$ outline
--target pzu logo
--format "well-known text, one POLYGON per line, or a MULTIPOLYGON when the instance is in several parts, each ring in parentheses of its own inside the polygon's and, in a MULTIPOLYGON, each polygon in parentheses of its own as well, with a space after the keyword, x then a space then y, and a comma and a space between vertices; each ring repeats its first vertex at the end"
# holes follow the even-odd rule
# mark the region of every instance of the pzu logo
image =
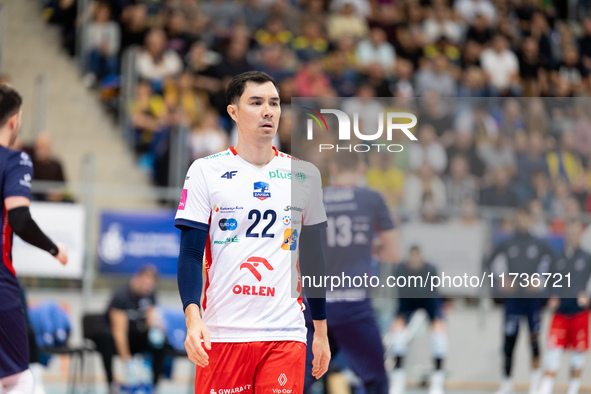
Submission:
POLYGON ((234 175, 236 175, 238 171, 229 171, 225 173, 221 176, 221 178, 232 179, 234 175))

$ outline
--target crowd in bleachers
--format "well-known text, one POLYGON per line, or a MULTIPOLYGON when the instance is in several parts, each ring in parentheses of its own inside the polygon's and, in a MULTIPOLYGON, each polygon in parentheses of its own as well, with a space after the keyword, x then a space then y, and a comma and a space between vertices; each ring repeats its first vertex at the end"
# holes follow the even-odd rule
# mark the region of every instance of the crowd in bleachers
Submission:
MULTIPOLYGON (((132 46, 140 46, 133 66, 141 80, 131 101, 125 106, 129 112, 139 160, 154 168, 155 182, 165 186, 169 130, 181 124, 190 128, 188 145, 191 160, 222 150, 233 142, 232 123, 226 115, 225 86, 233 75, 255 68, 273 75, 279 83, 283 114, 277 145, 283 150, 290 151, 290 97, 320 96, 411 97, 506 97, 501 105, 451 113, 432 107, 416 132, 419 141, 398 155, 369 155, 368 183, 386 194, 391 207, 419 213, 425 220, 436 220, 442 207, 456 215, 474 210, 474 204, 511 207, 533 200, 532 208, 562 216, 591 210, 591 121, 586 101, 576 107, 573 100, 550 112, 542 99, 510 99, 514 97, 569 97, 588 96, 591 88, 591 20, 586 1, 576 3, 576 19, 568 19, 567 1, 550 0, 96 0, 77 18, 76 0, 52 0, 46 6, 48 19, 60 25, 64 46, 72 52, 77 23, 84 23, 85 83, 107 91, 121 72, 122 53, 132 46)), ((112 98, 101 90, 101 97, 112 98)))

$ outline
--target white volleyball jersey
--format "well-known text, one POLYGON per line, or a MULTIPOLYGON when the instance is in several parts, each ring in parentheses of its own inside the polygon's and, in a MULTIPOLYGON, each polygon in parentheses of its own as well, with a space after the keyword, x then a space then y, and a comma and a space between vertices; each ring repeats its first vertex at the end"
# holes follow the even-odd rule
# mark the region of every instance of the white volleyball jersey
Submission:
POLYGON ((301 231, 311 231, 326 227, 326 216, 323 205, 320 173, 313 164, 299 160, 276 150, 274 158, 263 168, 258 168, 241 158, 232 147, 225 151, 195 161, 188 171, 175 221, 176 225, 209 230, 205 254, 206 276, 204 280, 203 320, 210 330, 211 340, 215 342, 238 342, 292 340, 306 342, 306 332, 301 299, 292 293, 292 278, 298 281, 299 269, 296 262, 301 231), (296 185, 292 189, 292 176, 296 185))

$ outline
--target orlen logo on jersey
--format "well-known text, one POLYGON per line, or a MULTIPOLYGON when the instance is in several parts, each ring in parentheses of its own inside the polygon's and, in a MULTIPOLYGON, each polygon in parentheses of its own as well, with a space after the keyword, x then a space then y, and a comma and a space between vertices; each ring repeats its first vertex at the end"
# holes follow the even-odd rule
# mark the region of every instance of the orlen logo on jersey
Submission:
POLYGON ((297 244, 298 234, 297 230, 293 229, 286 229, 284 232, 284 238, 283 243, 281 247, 283 250, 287 250, 294 251, 297 249, 297 244))
MULTIPOLYGON (((353 127, 351 127, 351 121, 349 117, 345 112, 335 109, 320 109, 321 113, 333 114, 337 117, 338 125, 338 137, 339 141, 351 141, 351 130, 352 128, 356 138, 365 141, 375 141, 381 138, 384 130, 384 123, 386 123, 386 132, 388 141, 392 141, 392 135, 394 130, 400 130, 412 141, 417 141, 417 138, 408 130, 417 125, 417 119, 414 114, 405 112, 386 112, 386 122, 384 122, 384 112, 378 113, 378 131, 372 134, 364 134, 359 131, 359 113, 355 112, 353 115, 353 127), (394 123, 394 119, 406 119, 411 122, 398 123, 394 123)), ((350 152, 367 152, 373 148, 377 148, 378 153, 381 147, 390 152, 399 152, 403 150, 403 146, 399 144, 357 144, 355 145, 336 145, 336 152, 342 150, 350 152)), ((307 140, 313 140, 313 127, 315 121, 323 132, 328 130, 327 122, 321 114, 310 108, 305 107, 303 108, 314 113, 305 112, 312 118, 307 120, 307 140)), ((319 144, 319 151, 335 149, 335 145, 329 144, 319 144)))
POLYGON ((231 218, 229 219, 223 218, 218 222, 219 226, 222 231, 234 231, 237 227, 237 222, 235 219, 231 218))
POLYGON ((187 196, 187 189, 183 189, 181 198, 179 203, 178 210, 184 210, 186 206, 187 196))
POLYGON ((269 191, 269 184, 265 182, 255 182, 254 185, 254 191, 253 196, 261 200, 264 200, 270 197, 271 197, 271 195, 269 191))
MULTIPOLYGON (((275 288, 273 287, 262 286, 240 285, 236 284, 232 290, 234 294, 238 294, 260 296, 275 296, 275 288)), ((264 258, 260 257, 250 257, 245 262, 240 265, 240 270, 247 269, 252 273, 259 282, 262 280, 262 275, 258 270, 259 264, 261 264, 270 271, 274 270, 273 266, 264 258)))

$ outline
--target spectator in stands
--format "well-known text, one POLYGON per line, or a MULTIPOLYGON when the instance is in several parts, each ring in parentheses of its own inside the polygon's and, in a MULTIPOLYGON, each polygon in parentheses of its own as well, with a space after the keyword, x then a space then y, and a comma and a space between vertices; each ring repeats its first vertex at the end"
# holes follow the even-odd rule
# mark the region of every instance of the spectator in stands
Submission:
POLYGON ((393 46, 386 41, 386 34, 381 28, 372 28, 369 37, 359 42, 357 49, 357 55, 360 65, 364 68, 373 63, 379 63, 383 68, 387 76, 388 75, 392 74, 395 63, 395 51, 393 46))
POLYGON ((489 143, 481 144, 478 148, 478 154, 488 171, 489 170, 493 170, 500 167, 508 169, 511 177, 516 172, 516 158, 514 150, 510 140, 505 136, 505 133, 498 133, 489 143))
POLYGON ((328 42, 325 37, 322 25, 314 21, 308 21, 303 28, 302 34, 293 41, 292 46, 299 59, 302 61, 306 61, 310 59, 325 55, 327 53, 329 46, 328 42))
POLYGON ((131 105, 131 118, 132 124, 135 134, 135 149, 138 154, 154 151, 159 138, 154 137, 163 134, 167 129, 169 125, 169 116, 166 104, 162 96, 154 93, 149 83, 145 81, 138 83, 135 98, 131 105))
POLYGON ((267 21, 264 28, 257 31, 254 37, 258 46, 263 47, 274 45, 283 45, 290 46, 293 39, 293 35, 284 25, 283 21, 278 18, 272 18, 267 21))
POLYGON ((587 17, 583 19, 582 26, 583 33, 578 42, 578 47, 581 57, 582 62, 586 69, 591 69, 591 17, 587 17))
POLYGON ((157 90, 161 90, 161 85, 164 79, 168 77, 175 77, 181 73, 183 66, 182 60, 175 51, 166 49, 167 43, 166 33, 160 29, 153 29, 147 34, 144 48, 137 54, 136 67, 139 77, 150 81, 157 90))
POLYGON ((465 199, 469 199, 472 201, 478 201, 479 193, 478 186, 475 178, 470 174, 467 159, 460 155, 452 157, 450 165, 450 175, 445 178, 446 196, 447 206, 450 210, 452 216, 458 216, 461 212, 463 203, 465 199))
POLYGON ((230 37, 231 33, 232 27, 240 18, 240 5, 238 2, 222 0, 214 0, 201 3, 201 10, 203 14, 207 16, 208 22, 208 30, 210 30, 214 38, 221 39, 230 37))
POLYGON ((422 124, 418 131, 418 142, 411 144, 409 153, 410 159, 410 167, 414 170, 418 170, 426 163, 435 173, 440 174, 447 168, 447 153, 437 138, 433 125, 429 124, 422 124))
POLYGON ((415 81, 417 94, 421 96, 425 96, 430 93, 435 93, 441 97, 456 97, 458 91, 456 82, 450 71, 450 66, 447 57, 443 54, 439 53, 424 67, 417 72, 415 81))
POLYGON ((547 212, 551 211, 553 203, 554 198, 549 179, 547 172, 541 171, 536 171, 531 174, 529 183, 531 186, 531 193, 528 197, 523 199, 524 201, 534 199, 538 200, 541 204, 544 211, 547 212))
POLYGON ((575 149, 576 145, 576 141, 572 132, 564 130, 560 138, 560 144, 557 150, 547 153, 546 159, 550 175, 552 180, 555 181, 560 178, 565 179, 570 185, 574 184, 576 180, 584 174, 583 162, 575 149))
POLYGON ((263 1, 259 0, 247 0, 243 5, 240 11, 240 15, 242 19, 242 21, 248 29, 250 31, 257 31, 263 27, 268 18, 268 10, 263 1))
POLYGON ((130 5, 125 8, 121 16, 121 49, 122 51, 131 46, 141 46, 144 44, 146 36, 148 32, 147 8, 145 4, 140 3, 135 5, 130 5))
POLYGON ((195 81, 193 75, 187 72, 183 72, 177 82, 171 79, 169 83, 165 83, 164 92, 164 99, 167 105, 169 114, 173 115, 174 119, 174 124, 181 124, 192 125, 198 123, 206 110, 208 103, 208 97, 206 91, 199 89, 195 89, 195 81))
POLYGON ((481 70, 480 56, 483 49, 483 46, 473 40, 468 40, 463 48, 460 59, 460 67, 465 70, 471 68, 476 68, 481 70))
POLYGON ((368 85, 372 86, 375 90, 377 97, 392 97, 392 92, 390 88, 390 83, 387 77, 384 69, 380 63, 375 62, 366 67, 366 72, 361 74, 361 77, 358 83, 361 85, 368 85))
POLYGON ((533 174, 540 171, 548 175, 548 167, 545 156, 545 150, 543 137, 538 131, 531 131, 529 134, 527 148, 526 152, 520 153, 517 157, 517 172, 518 180, 521 184, 531 186, 530 181, 533 174))
POLYGON ((339 12, 335 14, 331 14, 327 19, 327 31, 330 41, 335 42, 345 35, 349 35, 357 39, 364 39, 368 34, 369 30, 367 20, 359 15, 355 14, 355 5, 349 1, 343 3, 339 12))
POLYGON ((265 47, 260 50, 260 58, 261 64, 257 69, 270 75, 279 83, 284 79, 292 76, 297 68, 297 60, 293 52, 288 48, 278 44, 265 47))
POLYGON ((519 200, 510 183, 510 169, 501 167, 498 167, 492 171, 492 184, 489 186, 482 189, 480 196, 480 206, 506 207, 517 208, 519 204, 519 200))
POLYGON ((491 21, 494 25, 497 19, 496 16, 496 11, 491 1, 487 0, 459 0, 454 3, 455 9, 462 17, 466 21, 470 24, 473 23, 477 15, 483 15, 490 21, 491 21))
MULTIPOLYGON (((480 60, 483 68, 490 80, 491 87, 494 89, 492 96, 500 96, 517 95, 520 93, 519 80, 519 64, 517 56, 509 48, 507 39, 501 35, 497 35, 493 40, 491 48, 485 49, 481 54, 480 60)), ((464 0, 467 1, 475 1, 473 0, 464 0)))
POLYGON ((458 97, 486 97, 489 95, 487 82, 486 77, 481 69, 472 65, 471 67, 464 71, 462 75, 462 79, 459 85, 458 92, 458 97))
POLYGON ((159 320, 155 309, 156 299, 157 271, 156 267, 152 265, 146 265, 138 270, 126 285, 118 289, 114 294, 109 303, 105 316, 108 329, 98 331, 100 332, 94 340, 101 355, 107 378, 112 394, 117 390, 113 384, 112 357, 117 354, 124 363, 132 361, 132 354, 149 352, 152 357, 153 382, 157 384, 162 369, 164 354, 164 337, 162 324, 159 320))
POLYGON ((588 91, 590 86, 589 71, 583 64, 580 59, 577 49, 573 46, 569 46, 563 49, 563 55, 562 59, 558 64, 551 77, 554 84, 558 85, 560 80, 569 81, 571 91, 576 92, 588 91))
POLYGON ((490 21, 484 14, 480 13, 475 15, 474 22, 470 26, 467 31, 466 36, 466 41, 472 41, 481 45, 485 46, 489 45, 494 35, 494 31, 491 26, 490 21))
POLYGON ((313 59, 303 65, 299 71, 295 74, 294 78, 298 96, 303 97, 322 97, 322 92, 331 87, 330 79, 324 70, 321 58, 313 59))
POLYGON ((548 62, 539 51, 539 43, 532 37, 526 37, 521 44, 521 50, 519 54, 519 67, 520 77, 524 86, 524 95, 536 96, 548 92, 548 71, 550 66, 548 62))
MULTIPOLYGON (((46 132, 42 132, 37 137, 35 141, 33 154, 31 155, 34 171, 32 180, 58 182, 66 183, 63 168, 61 162, 52 155, 50 135, 46 132)), ((62 202, 68 199, 65 186, 56 186, 49 189, 44 193, 33 193, 33 199, 40 201, 62 202)))
POLYGON ((462 39, 463 29, 460 23, 452 18, 452 13, 450 8, 441 5, 439 6, 435 6, 430 17, 426 18, 422 25, 422 27, 425 37, 426 42, 430 44, 436 42, 439 38, 443 36, 453 43, 459 43, 462 39))
POLYGON ((437 214, 446 207, 446 189, 443 182, 434 172, 426 162, 421 165, 416 174, 410 174, 406 179, 404 187, 404 204, 405 212, 412 216, 416 216, 416 214, 422 214, 425 208, 430 218, 437 214))
POLYGON ((550 231, 547 218, 546 219, 543 205, 540 200, 534 199, 529 202, 529 209, 531 218, 530 233, 534 236, 541 238, 545 238, 549 235, 550 231))
POLYGON ((115 22, 111 20, 111 12, 108 4, 102 3, 98 3, 95 9, 93 21, 88 24, 85 31, 85 42, 84 46, 88 51, 88 72, 85 77, 85 84, 88 88, 94 86, 96 82, 106 76, 115 75, 118 73, 119 61, 118 56, 121 38, 119 25, 115 22))
POLYGON ((189 136, 189 144, 191 151, 191 162, 200 158, 205 157, 224 150, 228 145, 227 133, 220 127, 220 118, 216 111, 210 108, 204 111, 201 121, 193 128, 191 133, 189 136))
POLYGON ((78 17, 78 0, 58 0, 56 5, 54 6, 50 21, 59 25, 60 29, 60 34, 62 47, 65 49, 70 56, 74 56, 76 53, 76 21, 78 17))
POLYGON ((177 10, 172 12, 169 16, 165 29, 168 41, 167 48, 173 50, 182 58, 184 58, 188 52, 192 44, 196 39, 196 37, 189 33, 186 18, 182 11, 177 10))
POLYGON ((411 61, 414 69, 418 69, 419 65, 419 61, 422 56, 422 48, 419 40, 415 33, 413 33, 408 25, 399 25, 396 31, 396 39, 395 43, 397 46, 395 47, 397 56, 411 61))
POLYGON ((453 143, 447 150, 447 156, 452 157, 457 155, 461 155, 467 158, 472 175, 473 173, 477 178, 481 178, 484 174, 484 164, 477 154, 473 136, 471 133, 459 132, 454 135, 453 143))
POLYGON ((331 82, 332 87, 335 89, 340 97, 349 97, 353 95, 357 89, 359 77, 359 75, 355 68, 350 63, 346 52, 340 49, 336 49, 325 58, 324 65, 331 82))

